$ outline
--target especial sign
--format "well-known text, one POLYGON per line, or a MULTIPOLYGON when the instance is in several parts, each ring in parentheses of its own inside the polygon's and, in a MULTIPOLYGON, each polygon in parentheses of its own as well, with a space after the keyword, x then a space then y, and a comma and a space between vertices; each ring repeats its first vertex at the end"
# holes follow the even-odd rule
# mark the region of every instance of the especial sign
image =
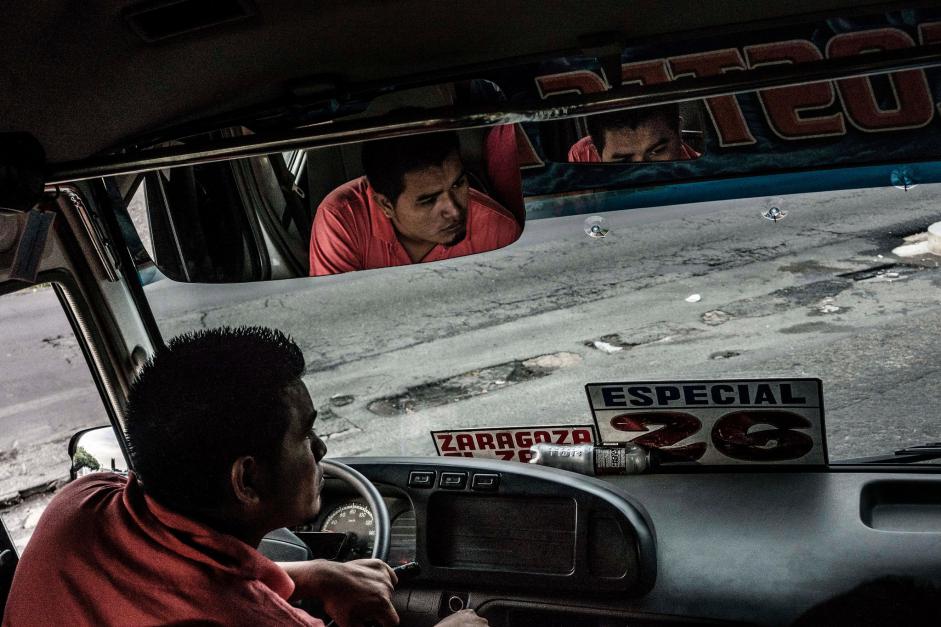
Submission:
POLYGON ((819 379, 751 379, 753 380, 595 383, 585 385, 600 443, 630 442, 659 451, 662 462, 696 462, 707 465, 761 463, 825 465, 827 460, 824 432, 822 385, 819 379))

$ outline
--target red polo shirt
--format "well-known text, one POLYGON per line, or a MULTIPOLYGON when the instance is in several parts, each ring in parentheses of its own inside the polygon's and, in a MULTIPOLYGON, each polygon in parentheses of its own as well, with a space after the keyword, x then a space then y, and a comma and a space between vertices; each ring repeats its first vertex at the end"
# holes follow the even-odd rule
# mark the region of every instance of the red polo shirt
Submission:
POLYGON ((223 534, 166 509, 142 493, 135 480, 111 473, 93 473, 68 484, 47 506, 18 565, 3 621, 3 626, 38 625, 152 625, 174 623, 230 625, 298 625, 320 627, 324 624, 286 602, 295 586, 283 569, 235 537, 223 534))
MULTIPOLYGON (((567 157, 568 162, 577 163, 598 163, 603 162, 593 142, 590 135, 582 138, 570 147, 567 157)), ((702 155, 684 143, 683 143, 681 148, 682 152, 681 160, 689 160, 698 158, 702 155)))
MULTIPOLYGON (((392 223, 382 212, 375 202, 365 177, 359 177, 333 190, 321 203, 314 218, 310 249, 310 276, 316 276, 411 264, 411 258, 398 240, 392 223)), ((516 241, 522 230, 511 214, 498 203, 481 192, 471 189, 469 193, 466 237, 455 246, 436 245, 421 261, 430 262, 498 249, 516 241)))

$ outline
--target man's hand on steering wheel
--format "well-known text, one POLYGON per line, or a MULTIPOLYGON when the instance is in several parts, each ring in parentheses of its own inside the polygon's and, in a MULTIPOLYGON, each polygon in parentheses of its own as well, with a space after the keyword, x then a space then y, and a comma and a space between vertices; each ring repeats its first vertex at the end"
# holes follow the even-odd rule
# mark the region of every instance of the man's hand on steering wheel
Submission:
POLYGON ((326 611, 340 627, 352 627, 373 623, 382 627, 393 627, 399 624, 399 618, 392 604, 392 594, 398 579, 390 566, 378 559, 362 559, 343 563, 324 560, 316 560, 300 563, 304 571, 291 573, 296 585, 295 597, 320 599, 326 611))

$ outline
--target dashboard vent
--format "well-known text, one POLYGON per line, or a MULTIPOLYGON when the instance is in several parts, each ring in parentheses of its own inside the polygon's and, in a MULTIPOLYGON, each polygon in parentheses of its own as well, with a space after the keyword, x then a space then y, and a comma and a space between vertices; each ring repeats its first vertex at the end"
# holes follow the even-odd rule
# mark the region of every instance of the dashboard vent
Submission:
POLYGON ((157 2, 149 2, 132 6, 123 12, 123 17, 135 33, 147 42, 155 42, 203 29, 247 19, 256 15, 256 11, 249 0, 164 0, 157 2))

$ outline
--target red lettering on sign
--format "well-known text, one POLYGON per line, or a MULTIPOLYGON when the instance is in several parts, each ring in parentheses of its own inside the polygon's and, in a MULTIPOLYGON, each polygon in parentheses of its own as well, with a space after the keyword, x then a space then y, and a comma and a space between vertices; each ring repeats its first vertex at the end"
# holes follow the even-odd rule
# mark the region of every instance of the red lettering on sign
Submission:
POLYGON ((496 455, 501 459, 505 461, 513 461, 515 454, 515 450, 499 450, 501 451, 496 451, 496 455))
MULTIPOLYGON (((770 128, 775 134, 784 139, 811 138, 844 135, 846 130, 842 112, 813 118, 801 114, 804 112, 829 107, 835 102, 835 89, 830 81, 797 86, 760 90, 758 96, 770 128)), ((781 64, 797 64, 820 60, 824 57, 814 44, 805 40, 793 40, 749 46, 743 49, 750 68, 781 64)))
POLYGON ((700 431, 702 423, 696 416, 682 412, 641 412, 617 415, 609 421, 611 426, 617 431, 646 433, 630 440, 632 442, 646 448, 656 448, 669 457, 669 461, 694 461, 702 457, 707 448, 705 443, 695 443, 679 446, 674 445, 694 435, 700 431))
MULTIPOLYGON (((706 98, 707 109, 717 131, 721 146, 731 146, 750 145, 756 142, 749 129, 735 95, 706 98)), ((744 70, 746 67, 741 55, 736 48, 725 49, 670 58, 669 62, 674 78, 685 76, 704 77, 715 76, 731 71, 744 70)))
POLYGON ((511 434, 507 432, 500 432, 496 434, 496 440, 498 448, 513 448, 513 442, 511 434))
POLYGON ((542 99, 563 94, 584 94, 604 92, 608 90, 607 82, 596 73, 586 70, 577 70, 579 71, 568 72, 536 77, 536 86, 542 99))
POLYGON ((572 432, 573 444, 591 443, 593 439, 591 430, 586 429, 577 429, 572 432))
POLYGON ((452 446, 453 436, 449 434, 436 434, 436 436, 441 443, 440 450, 443 452, 450 451, 452 452, 457 450, 452 446))
POLYGON ((461 433, 456 436, 457 449, 461 451, 470 450, 474 450, 474 446, 473 437, 469 434, 465 433, 461 433))
POLYGON ((516 432, 515 437, 516 447, 522 449, 527 448, 533 444, 533 441, 530 432, 516 432))
POLYGON ((622 64, 621 71, 622 85, 634 84, 647 85, 657 84, 669 82, 671 79, 664 59, 653 60, 622 64))
POLYGON ((554 442, 556 445, 566 444, 568 438, 569 432, 565 430, 553 430, 552 433, 556 438, 554 442))
POLYGON ((520 450, 518 453, 518 460, 523 463, 527 463, 533 458, 534 454, 531 450, 520 450))
POLYGON ((546 431, 535 431, 533 434, 533 439, 534 443, 551 443, 552 439, 550 433, 546 431))
POLYGON ((476 438, 477 450, 495 449, 494 439, 492 434, 486 433, 477 433, 476 438))
POLYGON ((810 429, 813 425, 807 418, 790 412, 778 411, 738 411, 723 416, 713 427, 711 437, 717 450, 728 457, 745 461, 768 462, 797 459, 809 453, 814 448, 814 439, 809 435, 793 429, 810 429), (763 425, 769 428, 754 429, 763 425))
MULTIPOLYGON (((837 81, 841 98, 851 122, 860 130, 871 132, 922 127, 930 123, 935 112, 926 76, 922 69, 895 72, 887 76, 895 98, 895 107, 882 107, 874 92, 871 77, 848 78, 837 81)), ((827 44, 827 57, 832 58, 850 57, 869 52, 913 47, 915 43, 907 33, 894 27, 851 33, 842 33, 833 37, 827 44)))

